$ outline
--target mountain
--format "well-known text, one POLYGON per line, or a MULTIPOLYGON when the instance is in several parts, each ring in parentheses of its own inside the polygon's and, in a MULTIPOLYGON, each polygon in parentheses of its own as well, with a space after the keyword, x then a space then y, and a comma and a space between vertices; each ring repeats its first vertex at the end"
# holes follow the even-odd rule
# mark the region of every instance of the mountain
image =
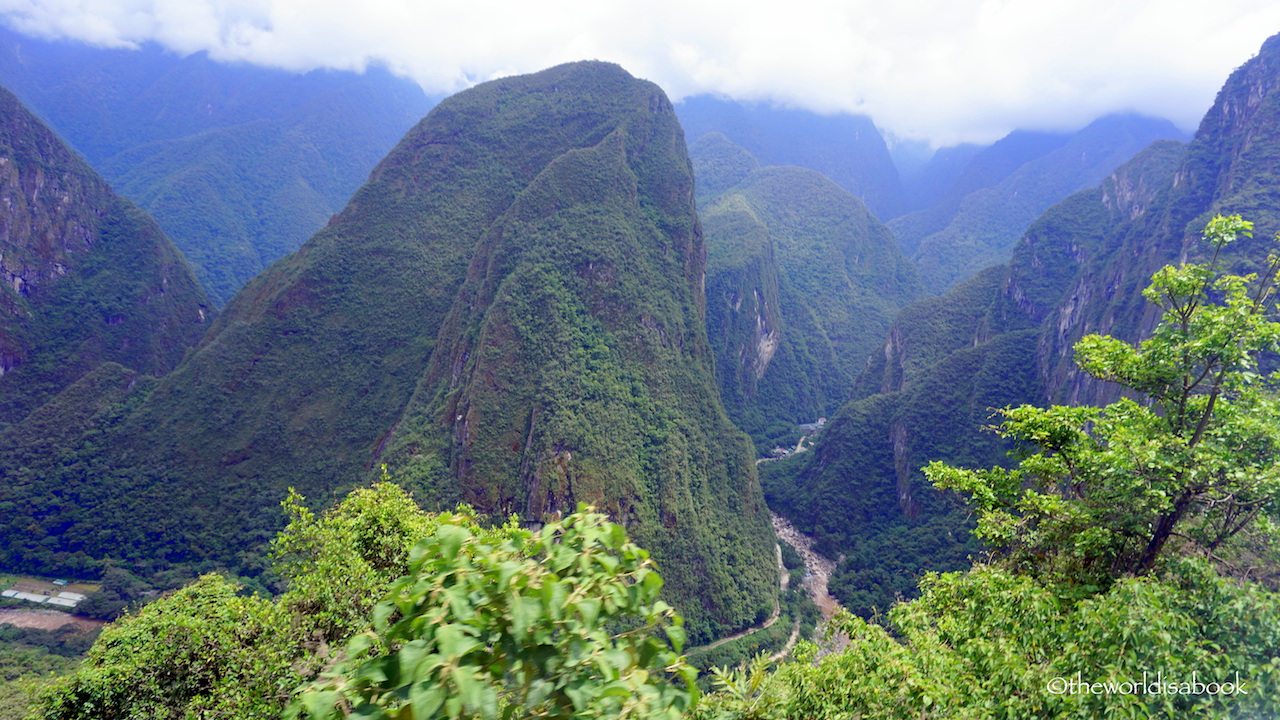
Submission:
POLYGON ((990 268, 938 298, 920 301, 901 312, 881 352, 856 383, 854 398, 831 420, 812 453, 761 469, 770 506, 794 518, 797 526, 817 533, 829 552, 848 554, 832 579, 837 595, 856 609, 884 608, 903 575, 964 565, 966 552, 957 539, 964 521, 954 500, 926 486, 918 468, 935 459, 970 467, 998 464, 1006 447, 979 430, 991 408, 1013 403, 1106 403, 1116 398, 1117 387, 1091 380, 1073 367, 1073 345, 1086 333, 1106 333, 1134 343, 1150 332, 1157 315, 1141 295, 1153 272, 1167 263, 1205 256, 1200 232, 1213 213, 1241 213, 1257 223, 1253 239, 1236 242, 1225 259, 1240 271, 1255 268, 1271 249, 1267 239, 1280 229, 1280 191, 1274 177, 1280 161, 1280 35, 1229 78, 1189 144, 1159 140, 1113 172, 1098 187, 1071 195, 1032 223, 1013 252, 1010 266, 990 268))
POLYGON ((765 619, 777 593, 774 540, 747 439, 728 422, 715 390, 713 362, 703 326, 705 251, 693 200, 693 176, 673 107, 659 89, 610 64, 587 62, 483 84, 439 103, 378 166, 342 212, 295 253, 278 261, 236 294, 198 347, 172 374, 123 401, 123 408, 45 465, 62 496, 92 496, 85 505, 23 519, 47 534, 40 543, 9 531, 9 564, 57 563, 55 553, 79 551, 152 569, 167 563, 225 563, 247 573, 259 572, 261 544, 282 521, 277 506, 290 486, 321 504, 385 469, 432 508, 464 501, 497 518, 516 511, 529 522, 545 522, 585 501, 606 510, 652 551, 663 571, 668 595, 692 621, 694 638, 709 638, 765 619))
POLYGON ((688 139, 695 141, 709 133, 718 132, 766 165, 796 165, 820 172, 865 203, 877 218, 891 218, 900 213, 903 201, 900 180, 883 137, 869 117, 856 115, 824 115, 762 103, 739 102, 726 98, 703 95, 684 99, 675 107, 688 139))
POLYGON ((1168 121, 1132 115, 1117 115, 1101 118, 1071 135, 1016 132, 976 155, 936 206, 894 219, 890 226, 919 269, 926 286, 935 293, 942 292, 986 266, 1007 262, 1010 251, 1029 224, 1055 203, 1077 191, 1093 187, 1120 164, 1158 138, 1183 139, 1184 135, 1168 121))
POLYGON ((0 79, 80 153, 119 191, 149 212, 191 261, 216 304, 223 305, 242 285, 276 259, 296 249, 346 202, 374 165, 434 103, 414 84, 375 66, 363 74, 319 70, 303 75, 246 65, 217 63, 203 53, 181 57, 149 45, 136 50, 96 48, 76 43, 33 39, 0 27, 0 79))
POLYGON ((831 579, 835 594, 852 608, 865 613, 887 607, 898 594, 911 595, 922 571, 961 569, 978 549, 964 530, 968 516, 958 498, 931 489, 919 469, 934 459, 962 466, 988 466, 1005 462, 1010 445, 980 428, 989 424, 992 408, 1049 401, 1051 383, 1042 354, 1046 338, 1060 330, 1049 318, 1056 306, 1070 302, 1071 285, 1089 279, 1094 258, 1105 256, 1123 235, 1125 226, 1152 206, 1162 186, 1171 180, 1186 147, 1175 141, 1158 141, 1121 167, 1098 188, 1076 194, 1050 209, 1027 230, 1009 265, 988 268, 939 297, 918 300, 897 316, 880 352, 873 354, 854 386, 853 399, 832 417, 812 453, 761 470, 769 504, 816 533, 828 552, 847 556, 831 579), (1126 203, 1115 202, 1118 187, 1128 188, 1126 203))
POLYGON ((180 252, 172 245, 152 219, 115 193, 96 173, 6 90, 0 88, 0 200, 6 209, 0 216, 0 394, 0 427, 21 421, 67 387, 104 364, 113 364, 134 374, 161 375, 173 368, 199 339, 213 317, 209 301, 180 252))
MULTIPOLYGON (((977 156, 987 150, 986 146, 966 143, 954 146, 940 148, 931 152, 921 161, 905 158, 901 160, 894 158, 899 170, 905 200, 904 215, 899 217, 909 217, 915 211, 935 207, 949 196, 958 196, 961 183, 957 179, 976 166, 973 162, 977 156)), ((917 223, 909 221, 902 226, 904 232, 910 232, 912 245, 917 241, 920 231, 912 228, 917 223)), ((947 216, 939 209, 927 217, 947 216)))
POLYGON ((891 233, 871 215, 861 201, 818 172, 797 167, 760 167, 749 154, 719 134, 709 134, 693 144, 690 151, 700 188, 713 188, 721 191, 699 202, 709 256, 707 272, 707 328, 715 354, 722 397, 733 421, 755 438, 758 451, 766 452, 780 442, 795 443, 796 426, 834 412, 847 397, 869 354, 877 349, 898 310, 922 293, 913 267, 902 256, 891 233))
POLYGON ((1061 147, 1070 138, 1070 134, 1016 130, 988 147, 968 145, 940 149, 919 172, 921 188, 914 182, 908 186, 918 194, 911 198, 923 207, 893 219, 890 223, 905 252, 915 254, 923 238, 943 230, 955 218, 965 197, 977 191, 997 185, 1023 166, 1061 147))

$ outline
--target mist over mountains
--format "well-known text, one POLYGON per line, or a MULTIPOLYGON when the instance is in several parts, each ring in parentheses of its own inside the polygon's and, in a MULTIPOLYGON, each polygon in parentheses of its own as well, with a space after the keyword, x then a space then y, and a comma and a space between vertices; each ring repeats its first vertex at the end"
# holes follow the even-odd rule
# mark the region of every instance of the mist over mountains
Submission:
POLYGON ((152 215, 193 265, 214 302, 221 307, 247 281, 277 259, 293 251, 345 203, 380 158, 439 99, 426 97, 416 84, 374 67, 364 74, 323 70, 301 75, 249 65, 217 63, 201 53, 181 57, 150 45, 137 50, 95 48, 75 43, 32 39, 0 26, 0 84, 14 92, 119 191, 152 215))

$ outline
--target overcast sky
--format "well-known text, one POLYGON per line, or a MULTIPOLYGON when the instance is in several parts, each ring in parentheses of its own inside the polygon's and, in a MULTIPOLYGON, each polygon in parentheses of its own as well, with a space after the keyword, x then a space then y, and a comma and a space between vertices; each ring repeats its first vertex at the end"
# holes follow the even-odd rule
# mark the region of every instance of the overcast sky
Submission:
POLYGON ((660 83, 674 99, 703 92, 720 92, 739 99, 767 100, 824 112, 864 112, 894 135, 946 145, 961 141, 989 142, 1016 128, 1073 129, 1104 113, 1131 110, 1165 117, 1192 131, 1230 71, 1250 58, 1268 36, 1280 31, 1280 2, 1274 0, 801 0, 761 2, 750 0, 330 0, 0 0, 0 13, 14 29, 44 37, 68 37, 115 48, 153 41, 182 54, 205 50, 218 59, 241 60, 297 70, 325 67, 357 69, 376 61, 417 80, 429 92, 454 91, 497 76, 533 71, 565 61, 594 58, 618 62, 634 74, 660 83))

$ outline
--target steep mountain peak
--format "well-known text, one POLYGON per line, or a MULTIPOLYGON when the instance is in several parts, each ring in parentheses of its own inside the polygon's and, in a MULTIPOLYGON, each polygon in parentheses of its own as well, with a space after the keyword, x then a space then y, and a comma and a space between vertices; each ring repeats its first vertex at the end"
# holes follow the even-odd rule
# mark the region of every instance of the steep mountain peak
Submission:
POLYGON ((110 360, 142 373, 161 374, 173 368, 204 331, 210 304, 184 259, 149 217, 115 194, 97 174, 9 92, 0 88, 0 227, 0 423, 18 421, 99 364, 110 360))
POLYGON ((1229 77, 1200 125, 1185 162, 1175 177, 1174 184, 1178 204, 1186 208, 1186 212, 1173 212, 1175 222, 1189 224, 1184 233, 1187 242, 1194 242, 1199 234, 1196 217, 1210 206, 1244 214, 1257 223, 1257 234, 1269 234, 1280 228, 1280 214, 1275 211, 1280 194, 1274 179, 1280 172, 1280 84, 1280 34, 1266 41, 1257 55, 1235 70, 1229 77))
MULTIPOLYGON (((95 491, 108 517, 130 521, 97 528, 85 553, 187 561, 210 556, 228 563, 280 526, 279 503, 290 486, 315 499, 340 493, 385 468, 425 505, 443 509, 465 500, 482 512, 543 522, 588 502, 616 517, 662 566, 667 589, 702 640, 739 629, 767 615, 777 591, 774 541, 747 439, 728 420, 718 397, 704 323, 705 250, 694 204, 692 168, 672 105, 658 87, 606 62, 580 62, 484 83, 439 103, 382 161, 344 209, 295 253, 277 262, 238 292, 197 350, 124 415, 99 430, 112 438, 93 472, 57 477, 72 492, 95 491), (147 494, 127 492, 94 472, 144 477, 147 494)), ((43 517, 53 541, 13 551, 25 560, 83 528, 77 519, 43 517)), ((119 372, 95 384, 117 389, 119 372)))

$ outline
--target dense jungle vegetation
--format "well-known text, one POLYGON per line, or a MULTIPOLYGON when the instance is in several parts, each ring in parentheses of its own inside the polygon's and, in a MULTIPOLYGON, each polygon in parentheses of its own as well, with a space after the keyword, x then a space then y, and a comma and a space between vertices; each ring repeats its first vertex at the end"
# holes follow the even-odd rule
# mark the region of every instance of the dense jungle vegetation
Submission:
POLYGON ((12 512, 0 521, 4 566, 20 572, 96 577, 114 565, 147 579, 226 569, 258 588, 277 583, 262 550, 284 521, 277 504, 292 485, 322 508, 373 476, 382 463, 430 509, 446 510, 463 501, 499 518, 515 511, 533 522, 552 521, 586 501, 627 523, 630 534, 667 565, 665 598, 683 605, 693 642, 700 644, 758 623, 771 613, 777 592, 773 542, 748 440, 726 417, 718 396, 700 294, 705 257, 693 196, 693 176, 679 124, 662 90, 606 63, 578 63, 478 86, 442 102, 387 156, 345 209, 299 251, 276 263, 237 294, 178 368, 158 379, 107 362, 15 424, 0 439, 1 499, 12 512))
MULTIPOLYGON (((1137 346, 1093 334, 1077 345, 1082 369, 1134 392, 1104 408, 1011 406, 1002 411, 999 432, 1021 447, 1016 465, 975 471, 935 462, 927 469, 931 482, 965 495, 988 553, 971 570, 925 576, 920 597, 869 620, 843 613, 831 625, 851 638, 846 648, 820 658, 807 642, 775 670, 764 655, 736 671, 715 670, 715 691, 701 694, 681 653, 686 637, 679 613, 656 597, 662 582, 647 553, 628 541, 624 529, 587 510, 531 532, 516 522, 484 526, 470 510, 425 515, 401 489, 387 482, 354 492, 335 509, 316 517, 295 494, 286 503, 292 522, 273 542, 274 563, 290 589, 273 600, 239 594, 226 579, 212 574, 109 627, 76 672, 41 689, 32 718, 204 717, 415 718, 582 717, 805 718, 1262 716, 1277 709, 1280 683, 1280 596, 1273 587, 1280 554, 1280 409, 1273 385, 1280 376, 1258 374, 1261 354, 1280 350, 1274 291, 1280 254, 1273 254, 1262 276, 1225 273, 1219 259, 1163 268, 1144 294, 1163 314, 1152 336, 1137 346)), ((1218 217, 1206 229, 1206 239, 1219 250, 1251 230, 1239 217, 1218 217)))
MULTIPOLYGON (((1231 77, 1191 144, 1160 140, 1115 168, 1163 124, 1115 117, 1073 136, 1031 135, 972 154, 939 205, 897 219, 905 246, 849 191, 883 170, 888 151, 859 119, 825 119, 705 98, 674 107, 659 88, 607 63, 582 62, 482 84, 442 102, 406 135, 330 223, 207 315, 191 270, 144 213, 121 199, 11 97, 0 149, 83 190, 65 217, 32 200, 33 216, 84 218, 96 245, 80 264, 43 268, 63 278, 38 290, 0 284, 0 341, 25 352, 0 380, 0 568, 100 580, 103 589, 77 609, 113 623, 99 637, 69 632, 0 632, 0 717, 59 718, 593 718, 1264 717, 1280 707, 1280 419, 1277 304, 1280 36, 1231 77), (846 608, 826 625, 850 640, 841 650, 806 642, 819 613, 798 586, 808 573, 793 548, 775 550, 768 510, 784 514, 838 562, 829 587, 846 608), (809 450, 777 462, 752 463, 822 413, 832 416, 809 450), (199 342, 173 308, 213 324, 199 342), (835 181, 810 168, 761 164, 830 161, 835 181), (676 112, 706 133, 687 146, 676 112), (796 128, 815 130, 811 146, 786 146, 796 128), (932 258, 923 282, 909 256, 932 258), (187 334, 144 336, 138 325, 187 334)), ((231 168, 270 156, 278 165, 252 182, 288 184, 266 204, 299 205, 301 218, 245 219, 258 232, 282 236, 315 219, 320 191, 296 182, 323 152, 271 135, 324 115, 304 101, 278 118, 216 127, 111 155, 142 197, 192 193, 242 200, 231 168), (219 170, 187 186, 169 164, 219 170)), ((906 208, 895 180, 867 198, 888 215, 906 208)), ((17 161, 0 168, 0 190, 23 187, 17 161)), ((222 267, 227 295, 252 263, 222 267)))

